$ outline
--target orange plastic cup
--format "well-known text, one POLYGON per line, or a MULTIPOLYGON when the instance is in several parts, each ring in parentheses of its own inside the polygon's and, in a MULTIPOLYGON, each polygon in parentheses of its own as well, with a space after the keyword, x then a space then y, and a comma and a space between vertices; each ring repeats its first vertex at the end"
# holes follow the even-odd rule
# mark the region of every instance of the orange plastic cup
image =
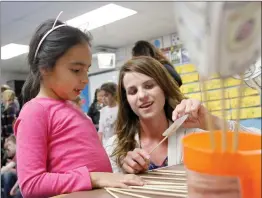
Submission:
MULTIPOLYGON (((225 190, 226 186, 223 187, 223 180, 217 179, 206 181, 207 185, 207 188, 214 186, 212 196, 207 196, 206 191, 203 196, 190 194, 190 193, 204 191, 206 189, 193 189, 194 183, 201 183, 199 178, 208 178, 207 175, 212 175, 215 179, 218 176, 221 178, 235 178, 240 182, 239 187, 239 195, 234 197, 251 198, 261 198, 261 135, 244 132, 239 132, 239 146, 237 152, 233 152, 232 146, 233 132, 227 132, 226 136, 227 142, 227 147, 225 152, 222 152, 221 146, 222 144, 221 131, 214 131, 215 141, 215 150, 211 150, 210 134, 209 132, 193 133, 188 135, 183 138, 184 156, 184 164, 188 171, 188 189, 189 197, 228 197, 223 195, 223 193, 218 193, 220 188, 225 190), (213 192, 217 190, 217 194, 213 192), (215 185, 221 185, 217 187, 215 185), (199 177, 196 175, 199 174, 199 177)), ((224 184, 228 186, 232 185, 233 186, 232 180, 225 180, 224 184)), ((205 183, 204 179, 202 183, 205 183)))

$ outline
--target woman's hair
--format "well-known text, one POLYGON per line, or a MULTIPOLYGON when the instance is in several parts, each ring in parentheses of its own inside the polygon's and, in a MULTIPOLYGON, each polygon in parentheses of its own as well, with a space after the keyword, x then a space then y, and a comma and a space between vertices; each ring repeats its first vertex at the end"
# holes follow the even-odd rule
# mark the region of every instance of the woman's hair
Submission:
POLYGON ((23 86, 22 91, 23 101, 24 103, 30 100, 35 97, 38 93, 40 89, 40 84, 41 78, 40 69, 42 68, 52 70, 55 65, 57 60, 65 54, 69 49, 78 44, 84 43, 88 43, 90 45, 91 38, 89 34, 87 34, 76 28, 67 25, 59 27, 58 26, 65 24, 58 20, 56 23, 55 20, 47 20, 38 27, 32 38, 30 42, 29 48, 28 59, 28 63, 30 67, 30 72, 23 86), (41 44, 40 41, 44 38, 43 42, 41 44), (52 28, 55 22, 55 27, 53 27, 57 29, 52 28), (51 31, 49 35, 47 31, 51 31))
POLYGON ((102 84, 102 85, 100 89, 111 94, 112 96, 116 98, 117 94, 116 96, 117 92, 117 84, 112 82, 110 82, 106 83, 102 84))
POLYGON ((2 97, 4 101, 14 101, 16 96, 15 97, 15 92, 12 90, 6 89, 8 90, 6 90, 2 93, 2 97))
POLYGON ((118 90, 117 92, 119 109, 118 112, 116 124, 117 146, 113 152, 111 156, 116 156, 118 166, 121 166, 121 161, 126 155, 128 151, 132 151, 136 146, 136 142, 134 139, 136 133, 139 132, 139 120, 138 116, 134 113, 129 104, 127 100, 126 91, 124 87, 123 80, 125 74, 131 72, 135 72, 143 74, 153 78, 163 91, 166 99, 164 107, 165 113, 168 119, 172 121, 172 113, 177 104, 178 104, 185 98, 181 92, 177 84, 173 78, 169 75, 167 70, 162 66, 160 62, 150 57, 146 56, 141 56, 133 58, 124 64, 120 71, 119 75, 118 90))

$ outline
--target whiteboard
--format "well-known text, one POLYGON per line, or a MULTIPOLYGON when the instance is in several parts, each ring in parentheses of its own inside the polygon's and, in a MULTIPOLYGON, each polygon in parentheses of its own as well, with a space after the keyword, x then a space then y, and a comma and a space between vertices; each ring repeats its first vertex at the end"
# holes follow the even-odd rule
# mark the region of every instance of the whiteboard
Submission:
POLYGON ((92 104, 94 98, 95 92, 96 89, 101 87, 101 86, 103 83, 112 82, 118 83, 119 71, 120 70, 115 70, 117 71, 112 71, 95 75, 90 76, 89 79, 89 85, 90 105, 92 104))

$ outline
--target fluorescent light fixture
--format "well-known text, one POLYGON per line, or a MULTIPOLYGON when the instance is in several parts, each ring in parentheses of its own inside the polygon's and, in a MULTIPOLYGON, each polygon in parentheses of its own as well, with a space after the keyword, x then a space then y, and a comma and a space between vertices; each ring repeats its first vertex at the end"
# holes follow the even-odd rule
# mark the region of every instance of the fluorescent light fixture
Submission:
POLYGON ((115 53, 104 53, 98 52, 100 53, 93 54, 94 60, 96 60, 95 58, 97 58, 97 62, 99 68, 102 69, 108 69, 115 68, 115 61, 116 57, 115 53))
POLYGON ((121 19, 128 17, 137 13, 136 11, 126 8, 112 3, 107 5, 106 5, 79 16, 67 21, 66 24, 70 25, 71 26, 76 27, 82 30, 89 30, 89 31, 94 29, 114 22, 121 19))
POLYGON ((4 60, 12 58, 28 52, 29 50, 29 46, 27 45, 23 45, 12 43, 9 44, 2 47, 1 48, 1 59, 4 60))

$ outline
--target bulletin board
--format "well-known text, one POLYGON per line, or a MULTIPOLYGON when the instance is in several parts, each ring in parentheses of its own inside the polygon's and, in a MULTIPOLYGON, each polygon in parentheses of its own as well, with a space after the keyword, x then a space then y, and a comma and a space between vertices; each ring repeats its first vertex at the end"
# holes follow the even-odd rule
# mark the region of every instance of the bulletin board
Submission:
MULTIPOLYGON (((182 79, 183 84, 181 87, 181 91, 189 98, 194 98, 203 101, 203 96, 200 90, 199 75, 194 65, 190 63, 190 55, 181 43, 180 45, 173 46, 166 48, 161 49, 167 58, 172 62, 175 69, 180 75, 182 79)), ((261 98, 257 90, 245 86, 244 95, 241 106, 241 111, 240 120, 254 120, 261 119, 261 98)), ((209 110, 213 114, 222 117, 222 106, 221 102, 222 96, 221 81, 218 76, 214 75, 210 79, 207 84, 207 98, 209 110)), ((236 120, 237 116, 237 107, 238 87, 240 84, 240 80, 232 78, 228 78, 226 81, 225 97, 226 99, 226 113, 227 119, 236 120)), ((259 127, 261 129, 261 123, 259 127)))
MULTIPOLYGON (((180 74, 184 85, 181 86, 181 90, 187 97, 191 98, 195 98, 199 100, 203 101, 203 96, 200 90, 199 76, 194 65, 190 64, 184 64, 186 65, 175 66, 176 71, 180 74)), ((261 99, 258 91, 246 86, 245 87, 243 96, 244 95, 241 106, 241 115, 240 119, 246 119, 261 118, 261 99)), ((212 113, 218 116, 221 116, 221 110, 222 106, 221 101, 222 92, 221 85, 221 80, 217 76, 213 76, 211 80, 208 81, 207 86, 207 98, 209 109, 212 113)), ((232 78, 226 80, 225 98, 226 98, 227 119, 235 120, 237 117, 237 107, 238 87, 240 84, 240 80, 232 78)))

